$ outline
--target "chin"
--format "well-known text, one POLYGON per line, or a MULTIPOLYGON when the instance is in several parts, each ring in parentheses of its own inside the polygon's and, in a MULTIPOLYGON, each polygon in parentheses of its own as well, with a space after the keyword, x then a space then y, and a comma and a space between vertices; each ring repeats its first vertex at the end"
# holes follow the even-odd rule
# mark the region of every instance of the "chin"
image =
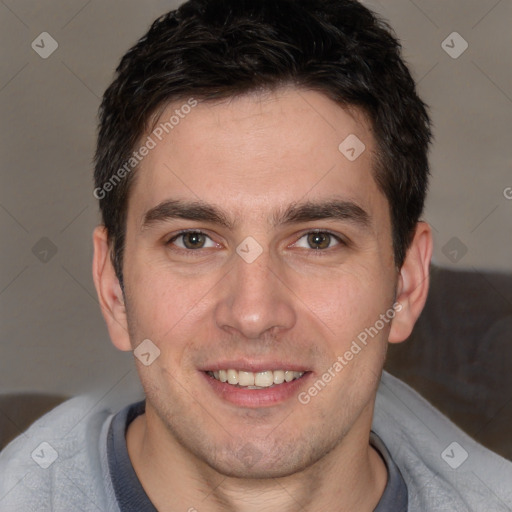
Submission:
POLYGON ((307 464, 298 464, 294 461, 288 460, 277 465, 274 461, 265 462, 261 460, 253 465, 245 461, 234 460, 231 455, 227 461, 220 461, 217 460, 215 464, 211 466, 214 470, 226 477, 242 479, 255 480, 270 479, 287 477, 303 470, 307 467, 307 464))
POLYGON ((249 440, 240 442, 235 446, 231 444, 215 452, 196 454, 205 462, 217 472, 227 477, 258 480, 256 479, 283 478, 305 470, 323 457, 330 450, 325 447, 318 447, 315 451, 308 441, 301 443, 297 440, 285 442, 275 440, 271 443, 257 445, 249 440))

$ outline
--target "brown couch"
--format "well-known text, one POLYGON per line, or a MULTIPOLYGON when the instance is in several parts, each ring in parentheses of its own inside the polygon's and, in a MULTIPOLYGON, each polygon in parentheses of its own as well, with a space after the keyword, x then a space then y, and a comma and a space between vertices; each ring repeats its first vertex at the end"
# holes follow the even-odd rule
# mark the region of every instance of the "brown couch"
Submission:
POLYGON ((0 395, 0 449, 4 447, 9 441, 23 432, 37 419, 66 399, 64 396, 33 393, 8 394, 0 395))
MULTIPOLYGON (((386 366, 389 372, 407 382, 475 439, 501 455, 512 460, 512 318, 512 275, 473 271, 457 272, 433 267, 431 271, 431 287, 427 304, 409 340, 404 343, 390 346, 386 366)), ((65 397, 34 394, 0 396, 0 448, 25 429, 36 419, 62 401, 65 397)))
POLYGON ((409 340, 403 343, 389 347, 386 369, 413 387, 470 435, 484 445, 512 461, 512 275, 477 271, 467 271, 459 272, 432 267, 430 291, 426 306, 409 340))

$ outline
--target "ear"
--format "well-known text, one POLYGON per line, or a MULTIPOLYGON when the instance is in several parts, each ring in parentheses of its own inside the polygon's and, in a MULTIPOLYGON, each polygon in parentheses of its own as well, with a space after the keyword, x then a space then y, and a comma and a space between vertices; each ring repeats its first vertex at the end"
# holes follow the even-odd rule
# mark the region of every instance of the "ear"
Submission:
POLYGON ((419 222, 416 227, 414 238, 407 252, 406 257, 399 274, 395 309, 396 313, 391 325, 388 341, 392 343, 399 343, 408 338, 426 302, 429 285, 429 272, 433 245, 431 229, 427 223, 419 222))
POLYGON ((102 313, 106 322, 110 337, 112 342, 119 350, 126 351, 132 351, 128 330, 126 311, 123 294, 110 257, 111 252, 109 247, 106 228, 103 226, 99 226, 94 229, 93 236, 94 253, 93 260, 93 277, 102 313))

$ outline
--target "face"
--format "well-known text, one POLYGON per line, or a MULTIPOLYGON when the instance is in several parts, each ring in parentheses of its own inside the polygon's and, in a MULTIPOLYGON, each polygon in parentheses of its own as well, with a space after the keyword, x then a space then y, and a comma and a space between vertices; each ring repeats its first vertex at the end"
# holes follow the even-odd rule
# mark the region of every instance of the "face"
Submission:
MULTIPOLYGON (((386 350, 397 283, 388 203, 372 178, 372 160, 376 145, 372 133, 362 114, 347 111, 317 92, 283 89, 271 94, 246 96, 217 103, 199 103, 164 136, 141 162, 129 202, 124 269, 127 321, 132 349, 148 338, 161 353, 148 367, 137 361, 139 376, 147 394, 147 426, 155 435, 166 436, 222 474, 237 476, 285 476, 310 466, 365 426, 369 431, 373 401, 386 350), (347 138, 354 135, 366 146, 355 160, 360 145, 339 146, 347 138)), ((160 118, 168 120, 179 105, 172 104, 160 118)))

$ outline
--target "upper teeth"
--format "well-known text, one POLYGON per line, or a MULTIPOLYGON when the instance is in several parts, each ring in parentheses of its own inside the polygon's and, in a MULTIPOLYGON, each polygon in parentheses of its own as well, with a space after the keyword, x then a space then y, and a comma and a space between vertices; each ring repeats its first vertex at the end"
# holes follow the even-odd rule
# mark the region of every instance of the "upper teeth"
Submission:
POLYGON ((247 387, 269 387, 275 384, 281 384, 286 381, 289 382, 302 376, 304 372, 278 370, 275 371, 251 372, 239 370, 229 369, 227 370, 221 370, 208 373, 221 382, 226 382, 233 385, 237 385, 247 387))

